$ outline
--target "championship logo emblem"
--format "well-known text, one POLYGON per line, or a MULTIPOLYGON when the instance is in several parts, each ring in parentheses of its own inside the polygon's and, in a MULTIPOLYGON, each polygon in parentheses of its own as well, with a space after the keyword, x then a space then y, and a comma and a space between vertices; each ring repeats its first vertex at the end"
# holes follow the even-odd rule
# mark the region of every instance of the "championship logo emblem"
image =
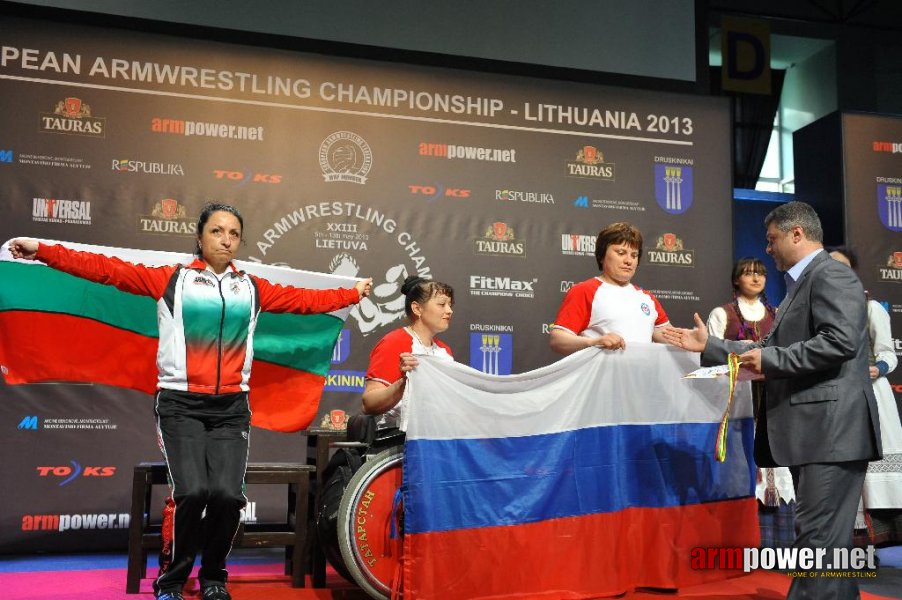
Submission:
POLYGON ((346 131, 340 131, 332 134, 322 141, 319 151, 319 163, 326 182, 345 182, 361 184, 366 184, 367 175, 371 168, 373 159, 371 149, 365 140, 357 134, 346 131))
POLYGON ((681 165, 655 164, 655 193, 657 204, 666 212, 670 214, 681 214, 685 212, 691 207, 693 200, 693 167, 681 165))
POLYGON ((902 231, 902 186, 896 185, 884 185, 877 185, 878 212, 881 223, 888 229, 895 232, 902 231))

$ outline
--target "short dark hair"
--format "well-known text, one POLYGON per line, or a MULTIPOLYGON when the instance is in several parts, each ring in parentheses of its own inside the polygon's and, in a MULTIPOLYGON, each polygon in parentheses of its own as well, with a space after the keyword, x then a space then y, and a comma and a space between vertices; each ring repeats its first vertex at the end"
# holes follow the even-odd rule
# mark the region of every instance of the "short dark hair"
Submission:
MULTIPOLYGON (((242 238, 244 229, 243 218, 239 211, 234 206, 213 202, 206 203, 200 213, 196 227, 196 235, 198 239, 202 235, 204 227, 212 214, 220 211, 229 213, 233 215, 238 219, 242 232, 242 238)), ((200 256, 201 251, 199 246, 196 243, 194 251, 195 255, 200 256)))
POLYGON ((764 226, 768 228, 772 222, 782 232, 788 232, 792 227, 800 226, 806 237, 809 241, 823 243, 823 231, 820 219, 814 209, 809 204, 798 201, 793 201, 779 206, 770 212, 764 219, 764 226))
POLYGON ((731 283, 734 290, 738 290, 738 286, 736 282, 743 273, 748 270, 753 270, 763 276, 766 276, 767 272, 766 266, 761 259, 754 257, 744 257, 735 262, 732 272, 731 283))
POLYGON ((452 305, 454 301, 454 293, 453 289, 450 285, 413 275, 406 278, 401 288, 401 292, 405 297, 405 312, 409 320, 413 322, 414 316, 411 306, 413 302, 423 305, 435 296, 444 295, 448 297, 452 305))
POLYGON ((609 246, 619 244, 626 243, 630 246, 637 248, 639 253, 639 260, 641 261, 643 246, 643 238, 641 233, 638 228, 626 222, 617 222, 608 225, 599 232, 596 242, 595 251, 595 256, 599 271, 603 270, 604 257, 609 246))
POLYGON ((842 254, 848 259, 850 266, 853 270, 857 270, 858 263, 857 254, 850 246, 840 245, 825 248, 828 254, 835 252, 842 254))

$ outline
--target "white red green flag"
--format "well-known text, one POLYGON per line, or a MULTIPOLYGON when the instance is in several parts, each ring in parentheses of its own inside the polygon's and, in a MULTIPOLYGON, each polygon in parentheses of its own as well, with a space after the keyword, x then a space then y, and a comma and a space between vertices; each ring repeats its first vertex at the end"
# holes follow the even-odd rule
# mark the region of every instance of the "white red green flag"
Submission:
MULTIPOLYGON (((8 385, 51 381, 94 383, 123 387, 154 393, 157 379, 156 356, 158 338, 156 301, 68 275, 36 261, 14 260, 6 242, 0 252, 0 371, 8 385)), ((261 313, 255 335, 250 397, 253 425, 277 431, 296 431, 306 428, 315 417, 336 341, 350 309, 311 315, 261 313)), ((316 289, 354 286, 355 279, 236 260, 237 268, 279 284, 316 289)), ((193 258, 187 254, 66 243, 68 248, 97 253, 148 266, 189 264, 193 258)))

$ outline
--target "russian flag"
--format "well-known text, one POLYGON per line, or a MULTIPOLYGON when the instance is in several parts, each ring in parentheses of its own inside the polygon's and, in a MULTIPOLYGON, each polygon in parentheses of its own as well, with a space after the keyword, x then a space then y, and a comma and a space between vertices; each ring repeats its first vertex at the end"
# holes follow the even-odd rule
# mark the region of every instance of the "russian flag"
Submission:
MULTIPOLYGON (((156 302, 152 298, 135 295, 59 272, 37 261, 13 260, 6 242, 0 251, 0 344, 0 369, 8 385, 52 381, 99 383, 154 393, 157 379, 156 356, 158 337, 156 302)), ((306 428, 316 415, 335 343, 349 313, 348 308, 328 314, 260 314, 255 334, 250 397, 253 425, 267 429, 292 432, 306 428)), ((274 283, 316 289, 354 286, 355 279, 235 260, 238 268, 274 283)), ((149 266, 188 264, 193 258, 187 254, 66 243, 68 248, 102 254, 149 266)))
POLYGON ((689 554, 694 547, 758 546, 759 541, 753 456, 753 425, 750 386, 737 385, 725 463, 715 462, 714 444, 728 393, 728 381, 721 379, 681 379, 699 366, 698 355, 657 344, 632 344, 624 351, 585 350, 546 367, 519 375, 491 376, 460 364, 423 357, 410 376, 409 418, 404 463, 404 595, 409 598, 588 598, 620 594, 638 587, 678 588, 741 574, 732 571, 693 571, 689 554))

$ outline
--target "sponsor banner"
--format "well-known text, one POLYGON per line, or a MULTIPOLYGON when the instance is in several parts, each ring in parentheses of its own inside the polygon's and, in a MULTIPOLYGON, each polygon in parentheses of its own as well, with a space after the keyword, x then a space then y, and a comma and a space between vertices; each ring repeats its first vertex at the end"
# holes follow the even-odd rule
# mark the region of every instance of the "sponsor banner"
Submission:
POLYGON ((242 187, 250 183, 257 184, 280 184, 283 180, 283 176, 279 174, 263 173, 257 173, 252 170, 235 171, 231 170, 216 169, 212 172, 217 180, 229 182, 238 187, 242 187))
MULTIPOLYGON (((16 160, 19 164, 30 165, 41 167, 52 167, 74 169, 91 169, 91 164, 81 157, 51 155, 41 154, 19 153, 16 160)), ((11 150, 8 159, 0 162, 4 162, 13 163, 13 158, 11 150)))
POLYGON ((36 415, 26 415, 18 424, 17 429, 22 430, 30 430, 35 431, 39 430, 52 431, 57 430, 70 432, 74 430, 85 432, 108 431, 118 430, 118 424, 108 417, 47 417, 41 418, 36 415))
POLYGON ((549 192, 540 192, 505 189, 496 189, 495 194, 495 199, 511 202, 524 203, 532 205, 538 204, 551 205, 555 205, 555 200, 553 194, 549 192))
POLYGON ((58 486, 61 487, 67 485, 80 478, 84 478, 88 477, 97 478, 113 477, 116 473, 116 466, 97 466, 83 465, 75 460, 70 460, 68 465, 58 465, 36 466, 37 477, 52 478, 59 481, 58 486))
POLYGON ((428 201, 433 201, 445 198, 469 198, 473 195, 471 189, 448 186, 442 184, 420 185, 410 184, 408 188, 411 194, 421 197, 428 201))
POLYGON ((106 118, 92 116, 91 107, 81 99, 76 97, 68 97, 57 102, 52 113, 44 112, 40 113, 40 121, 39 130, 44 133, 50 133, 99 138, 105 138, 106 118))
POLYGON ((646 250, 646 263, 651 265, 666 266, 691 267, 695 267, 695 250, 685 249, 682 239, 673 233, 664 233, 656 238, 654 249, 646 250))
MULTIPOLYGON (((18 109, 0 113, 0 172, 13 200, 0 208, 2 239, 30 236, 148 252, 192 251, 200 209, 209 201, 234 205, 243 214, 241 268, 373 278, 373 292, 330 330, 332 337, 319 348, 313 380, 281 361, 280 343, 259 337, 265 331, 283 332, 296 315, 263 314, 258 323, 251 390, 284 403, 285 410, 310 409, 310 426, 340 430, 348 414, 357 414, 370 352, 381 336, 407 323, 402 283, 413 275, 448 283, 455 291, 454 320, 441 337, 459 362, 505 377, 544 366, 556 358, 543 331, 570 286, 599 273, 593 252, 596 233, 609 222, 630 221, 645 234, 645 250, 657 250, 656 237, 672 231, 694 249, 693 268, 668 263, 650 267, 645 252, 635 284, 658 291, 674 324, 690 325, 693 312, 724 303, 724 283, 732 261, 729 235, 709 236, 702 251, 690 231, 730 231, 730 136, 729 104, 726 99, 517 77, 219 43, 4 15, 0 91, 18 109), (680 200, 693 196, 693 207, 677 216, 658 208, 652 164, 682 169, 680 200), (48 205, 55 198, 73 202, 62 213, 48 205), (325 390, 318 406, 307 396, 309 389, 325 390), (687 188, 686 169, 692 169, 692 189, 687 188)), ((46 542, 20 530, 19 515, 99 514, 129 506, 128 490, 104 478, 90 479, 104 493, 89 494, 82 478, 65 485, 65 507, 35 484, 56 488, 52 477, 35 477, 34 466, 117 466, 117 477, 137 461, 159 459, 154 436, 152 400, 145 394, 102 385, 9 385, 10 395, 24 397, 7 414, 8 452, 30 458, 7 482, 19 489, 9 521, 0 521, 4 553, 47 551, 46 542), (98 453, 114 446, 131 451, 118 465, 98 453)), ((0 302, 0 335, 45 336, 58 341, 36 363, 93 373, 98 367, 123 386, 138 380, 130 375, 140 363, 153 391, 154 342, 133 343, 155 326, 154 311, 132 299, 78 304, 89 312, 75 328, 58 309, 65 295, 81 292, 56 278, 34 286, 15 269, 6 277, 19 283, 16 301, 38 302, 39 319, 0 302), (72 358, 66 349, 92 343, 72 358)), ((254 432, 250 460, 297 460, 297 446, 266 430, 254 432)), ((124 549, 125 531, 61 536, 67 550, 124 549)), ((864 265, 882 266, 898 245, 886 245, 864 265)), ((274 509, 252 489, 258 523, 274 509)), ((902 141, 902 135, 888 130, 867 140, 902 141)), ((22 371, 10 351, 5 379, 22 371)), ((893 159, 900 155, 867 151, 870 157, 893 159)), ((866 193, 873 216, 874 182, 866 193)))
POLYGON ((177 163, 169 163, 139 160, 125 159, 113 159, 111 169, 114 171, 126 173, 138 173, 156 175, 173 175, 184 176, 185 173, 182 165, 177 163))
POLYGON ((579 195, 572 202, 573 206, 580 208, 596 208, 637 212, 643 212, 647 209, 641 202, 635 201, 615 199, 593 198, 590 199, 588 195, 579 195))
POLYGON ((600 181, 615 181, 615 164, 606 162, 604 155, 599 149, 591 145, 586 145, 578 150, 574 161, 569 162, 565 165, 567 169, 566 174, 571 177, 576 177, 592 179, 600 181))
POLYGON ((91 210, 91 201, 43 198, 32 198, 32 220, 36 222, 78 225, 92 225, 91 210))
POLYGON ((173 198, 166 198, 155 203, 149 215, 140 215, 137 220, 138 232, 152 234, 164 234, 191 237, 196 237, 196 219, 188 217, 186 207, 173 198))
POLYGON ((526 280, 518 280, 505 276, 470 275, 469 280, 470 284, 469 289, 471 296, 495 296, 515 298, 534 298, 538 279, 526 280))
POLYGON ((26 514, 21 517, 21 532, 62 532, 82 530, 128 529, 130 518, 128 513, 90 513, 86 514, 26 514))
POLYGON ((231 123, 219 123, 195 121, 156 117, 151 118, 150 131, 154 133, 168 134, 189 137, 203 137, 234 140, 264 141, 264 130, 263 126, 236 125, 231 123))
POLYGON ((902 143, 898 142, 874 141, 872 144, 872 148, 874 152, 883 152, 896 154, 897 153, 902 153, 902 143))
POLYGON ((561 253, 566 256, 594 256, 596 244, 597 236, 592 235, 570 234, 561 234, 561 253))
POLYGON ((516 163, 517 150, 512 148, 493 148, 441 143, 421 142, 418 147, 418 155, 426 157, 442 158, 454 160, 470 160, 495 163, 516 163))
POLYGON ((499 221, 491 224, 485 231, 483 236, 474 240, 474 253, 478 255, 497 256, 507 256, 526 257, 526 243, 515 235, 514 229, 507 223, 499 221))

